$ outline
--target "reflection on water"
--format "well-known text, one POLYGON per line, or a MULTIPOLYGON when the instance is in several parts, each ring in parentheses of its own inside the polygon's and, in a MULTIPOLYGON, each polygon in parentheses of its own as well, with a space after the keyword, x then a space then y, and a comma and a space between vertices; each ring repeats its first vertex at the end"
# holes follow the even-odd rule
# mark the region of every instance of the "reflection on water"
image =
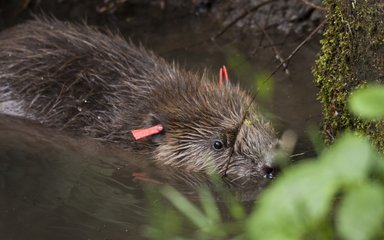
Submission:
MULTIPOLYGON (((3 239, 123 239, 140 238, 147 221, 147 214, 144 187, 151 185, 153 189, 159 188, 165 184, 169 184, 183 193, 192 200, 196 199, 199 186, 206 186, 214 190, 216 186, 204 176, 190 175, 168 169, 163 169, 150 165, 149 160, 130 152, 117 149, 84 139, 76 139, 65 136, 58 132, 42 128, 26 121, 5 116, 0 116, 0 213, 1 218, 0 230, 3 239)), ((229 190, 234 192, 241 200, 252 201, 265 183, 250 182, 246 184, 242 182, 234 183, 227 182, 224 186, 229 190)), ((222 201, 218 193, 217 200, 222 201)))
POLYGON ((143 221, 143 209, 140 205, 143 196, 141 190, 133 184, 123 184, 113 179, 112 176, 116 169, 123 167, 125 163, 114 156, 110 155, 98 145, 87 144, 64 137, 55 136, 57 133, 40 129, 30 124, 2 117, 0 124, 0 184, 1 195, 0 210, 2 239, 50 239, 54 237, 60 239, 83 239, 119 237, 131 236, 139 233, 131 230, 137 228, 143 221))

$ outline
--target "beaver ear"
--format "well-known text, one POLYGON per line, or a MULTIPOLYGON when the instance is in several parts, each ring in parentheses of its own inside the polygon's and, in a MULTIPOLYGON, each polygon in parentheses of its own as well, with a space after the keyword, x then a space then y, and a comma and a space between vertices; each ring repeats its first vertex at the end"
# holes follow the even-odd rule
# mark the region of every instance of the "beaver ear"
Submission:
POLYGON ((147 138, 151 139, 149 140, 156 144, 160 144, 163 140, 165 133, 166 129, 165 128, 165 123, 162 119, 161 117, 156 114, 152 113, 149 113, 145 121, 144 125, 147 126, 151 127, 156 126, 161 126, 162 128, 162 130, 157 133, 152 135, 147 138))
POLYGON ((163 137, 164 133, 164 129, 163 125, 160 121, 155 115, 151 114, 144 118, 142 125, 144 127, 137 129, 130 130, 133 136, 136 141, 140 141, 142 139, 146 139, 146 141, 151 141, 156 144, 159 144, 163 137))

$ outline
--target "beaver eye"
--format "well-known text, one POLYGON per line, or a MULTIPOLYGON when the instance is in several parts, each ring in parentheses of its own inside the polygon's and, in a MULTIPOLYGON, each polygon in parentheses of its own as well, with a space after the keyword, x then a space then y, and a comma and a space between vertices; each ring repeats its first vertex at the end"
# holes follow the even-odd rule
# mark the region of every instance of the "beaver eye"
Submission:
POLYGON ((213 148, 216 150, 221 150, 224 146, 223 142, 220 140, 215 140, 213 143, 213 148))

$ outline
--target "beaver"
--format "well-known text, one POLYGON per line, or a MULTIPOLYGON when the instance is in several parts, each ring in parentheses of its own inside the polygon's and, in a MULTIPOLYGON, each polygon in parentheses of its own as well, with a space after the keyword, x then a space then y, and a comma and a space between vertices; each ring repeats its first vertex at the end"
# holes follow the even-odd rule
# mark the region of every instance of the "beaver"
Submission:
POLYGON ((171 166, 192 172, 212 172, 240 177, 249 176, 270 176, 274 149, 277 143, 277 138, 273 127, 259 112, 258 106, 250 93, 243 90, 236 84, 227 83, 220 86, 206 72, 198 73, 185 70, 174 63, 170 63, 151 52, 126 40, 120 35, 108 30, 101 31, 87 25, 63 22, 53 18, 39 17, 3 31, 0 36, 0 112, 20 116, 37 121, 46 126, 63 130, 116 144, 124 148, 130 148, 147 154, 158 164, 171 166), (134 130, 140 137, 134 138, 134 130))

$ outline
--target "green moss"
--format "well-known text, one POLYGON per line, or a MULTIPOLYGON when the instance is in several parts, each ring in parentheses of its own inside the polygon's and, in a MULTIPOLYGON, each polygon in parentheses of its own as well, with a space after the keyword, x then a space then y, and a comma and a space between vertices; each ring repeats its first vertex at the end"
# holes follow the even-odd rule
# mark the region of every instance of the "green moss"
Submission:
POLYGON ((383 122, 369 122, 360 120, 350 114, 347 108, 347 100, 350 94, 354 89, 362 87, 368 82, 376 82, 383 83, 384 63, 384 6, 380 4, 380 0, 353 1, 333 0, 323 0, 324 5, 327 9, 327 28, 324 35, 324 39, 321 40, 322 48, 313 71, 315 78, 315 82, 319 88, 318 98, 321 102, 323 107, 323 122, 322 129, 327 142, 332 142, 335 137, 343 130, 348 129, 354 129, 368 134, 380 148, 384 150, 384 126, 383 122))

